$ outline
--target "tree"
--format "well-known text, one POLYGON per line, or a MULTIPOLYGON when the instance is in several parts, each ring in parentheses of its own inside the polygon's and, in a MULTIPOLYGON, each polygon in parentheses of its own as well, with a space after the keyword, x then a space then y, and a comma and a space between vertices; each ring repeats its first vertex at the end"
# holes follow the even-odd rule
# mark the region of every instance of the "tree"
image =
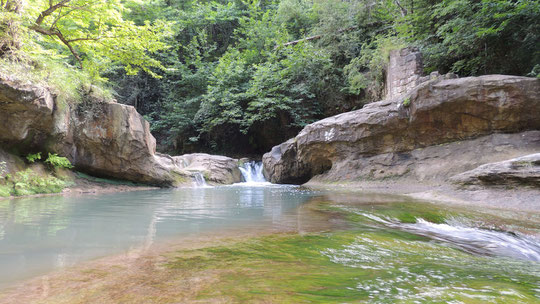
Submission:
MULTIPOLYGON (((85 69, 96 76, 109 64, 116 63, 124 66, 128 74, 135 74, 141 69, 155 76, 151 68, 162 68, 160 62, 149 55, 168 47, 163 41, 163 38, 171 34, 168 28, 168 24, 159 20, 138 25, 131 21, 124 19, 124 14, 127 10, 124 4, 133 1, 111 0, 36 0, 21 9, 25 12, 21 14, 22 23, 28 33, 25 40, 30 41, 35 41, 46 49, 55 49, 61 53, 68 51, 74 61, 81 69, 85 69), (38 33, 43 39, 33 36, 30 32, 38 33)), ((7 11, 12 0, 8 0, 2 8, 3 11, 7 11)))

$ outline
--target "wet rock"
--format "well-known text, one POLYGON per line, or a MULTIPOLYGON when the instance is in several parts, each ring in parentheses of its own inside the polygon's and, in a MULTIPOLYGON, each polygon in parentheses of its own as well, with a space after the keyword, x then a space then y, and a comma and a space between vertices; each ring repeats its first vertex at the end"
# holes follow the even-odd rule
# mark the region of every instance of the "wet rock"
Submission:
POLYGON ((274 148, 263 157, 266 177, 274 183, 304 183, 314 176, 326 172, 335 167, 346 167, 348 158, 359 159, 381 154, 406 152, 425 147, 484 136, 494 133, 507 133, 540 129, 540 79, 499 75, 480 76, 457 79, 435 79, 420 85, 410 92, 397 99, 385 100, 370 104, 359 110, 345 113, 327 118, 307 126, 294 138, 274 148))
POLYGON ((515 186, 528 186, 540 188, 540 153, 536 153, 495 163, 490 163, 482 165, 475 169, 456 175, 450 179, 455 183, 465 185, 481 185, 488 186, 492 185, 515 186))
POLYGON ((179 172, 187 172, 191 175, 194 173, 198 172, 202 173, 206 180, 208 182, 216 184, 230 184, 242 182, 242 174, 238 167, 239 161, 228 157, 201 153, 197 153, 193 154, 187 154, 180 156, 176 156, 172 157, 175 165, 179 172))

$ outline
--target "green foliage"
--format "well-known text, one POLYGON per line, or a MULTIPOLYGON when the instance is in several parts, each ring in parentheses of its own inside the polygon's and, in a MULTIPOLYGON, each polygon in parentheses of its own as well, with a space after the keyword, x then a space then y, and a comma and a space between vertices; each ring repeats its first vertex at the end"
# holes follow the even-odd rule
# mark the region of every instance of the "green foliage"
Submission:
POLYGON ((62 101, 82 101, 89 91, 103 99, 115 99, 133 106, 150 120, 159 147, 179 153, 205 151, 236 154, 261 153, 292 136, 303 126, 315 120, 362 107, 366 103, 383 98, 385 74, 389 51, 409 45, 418 46, 424 55, 425 71, 455 72, 462 76, 496 73, 540 77, 540 2, 527 0, 419 0, 415 1, 313 0, 224 0, 204 1, 182 0, 96 0, 34 0, 31 5, 21 6, 19 1, 2 1, 0 12, 0 74, 52 86, 62 101))
POLYGON ((157 71, 165 69, 156 54, 170 46, 164 41, 171 35, 171 23, 158 19, 151 21, 143 20, 137 23, 124 17, 133 9, 144 5, 136 0, 93 1, 71 0, 35 0, 29 5, 22 5, 19 0, 2 1, 0 9, 0 72, 22 82, 28 81, 52 87, 64 102, 80 102, 82 92, 91 90, 105 99, 112 99, 112 94, 106 84, 108 80, 102 76, 111 66, 119 66, 128 74, 133 75, 142 70, 153 77, 159 77, 157 71), (9 3, 18 3, 16 9, 11 8, 9 3))
POLYGON ((7 172, 7 165, 5 161, 0 161, 0 178, 3 178, 7 172))
POLYGON ((54 154, 48 153, 48 157, 45 161, 45 162, 55 168, 60 168, 69 169, 73 168, 73 166, 67 158, 59 156, 55 153, 54 154))
POLYGON ((388 63, 390 51, 403 48, 407 45, 400 38, 393 36, 377 36, 373 41, 362 46, 361 55, 352 59, 350 63, 344 68, 349 85, 348 89, 353 93, 360 94, 363 90, 368 94, 371 100, 383 99, 383 92, 385 77, 385 73, 388 63))
POLYGON ((403 106, 405 107, 409 107, 411 102, 410 98, 408 97, 404 99, 402 103, 403 106))
POLYGON ((32 154, 28 154, 26 157, 26 159, 29 161, 27 162, 33 163, 37 160, 40 160, 41 158, 41 152, 37 152, 39 153, 32 154))
POLYGON ((61 192, 69 183, 53 176, 48 175, 46 176, 42 176, 30 169, 25 169, 27 170, 17 172, 11 176, 8 176, 7 181, 5 185, 0 185, 0 196, 6 197, 12 195, 17 196, 38 194, 57 193, 61 192))
POLYGON ((6 185, 1 185, 0 183, 0 197, 9 197, 11 194, 11 187, 10 187, 6 185))
POLYGON ((27 52, 50 52, 63 56, 69 56, 72 63, 79 64, 95 77, 99 77, 99 73, 110 64, 120 64, 124 66, 128 74, 133 74, 141 70, 152 73, 151 68, 161 68, 161 63, 149 55, 168 47, 162 40, 170 34, 169 28, 170 24, 157 20, 153 22, 146 21, 141 24, 136 24, 132 21, 124 19, 124 14, 130 11, 125 4, 135 5, 139 1, 103 0, 96 1, 70 0, 55 1, 41 0, 35 0, 32 6, 24 6, 24 11, 21 15, 21 22, 26 33, 23 50, 27 52))
POLYGON ((181 153, 192 149, 225 152, 240 148, 243 152, 260 153, 297 132, 299 128, 315 120, 360 105, 359 98, 351 97, 352 105, 341 102, 350 95, 345 89, 341 67, 334 64, 332 47, 320 47, 308 42, 282 47, 287 42, 310 32, 320 19, 311 1, 295 0, 278 2, 248 1, 241 3, 231 1, 183 6, 182 32, 177 35, 178 39, 187 43, 180 47, 177 55, 167 56, 174 67, 165 77, 169 80, 162 87, 162 97, 148 116, 153 124, 153 131, 165 135, 171 147, 181 153), (276 131, 271 140, 257 140, 266 135, 261 133, 269 128, 276 131), (215 29, 218 25, 225 29, 217 35, 215 29))
POLYGON ((406 38, 411 42, 419 45, 424 53, 428 70, 452 71, 464 76, 494 73, 524 75, 530 72, 534 65, 540 62, 540 1, 518 0, 447 0, 429 1, 425 0, 415 2, 415 11, 396 21, 396 27, 401 36, 406 38))

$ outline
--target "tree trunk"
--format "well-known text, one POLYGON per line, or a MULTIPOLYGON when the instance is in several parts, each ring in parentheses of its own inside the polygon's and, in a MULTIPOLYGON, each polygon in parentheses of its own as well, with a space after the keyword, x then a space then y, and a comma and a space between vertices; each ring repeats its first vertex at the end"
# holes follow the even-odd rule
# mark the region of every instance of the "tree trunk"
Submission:
POLYGON ((21 22, 17 15, 20 15, 22 10, 22 0, 2 0, 0 3, 2 11, 11 13, 16 15, 15 16, 11 15, 5 16, 0 20, 0 57, 4 57, 4 56, 17 50, 21 47, 20 34, 20 30, 21 22))

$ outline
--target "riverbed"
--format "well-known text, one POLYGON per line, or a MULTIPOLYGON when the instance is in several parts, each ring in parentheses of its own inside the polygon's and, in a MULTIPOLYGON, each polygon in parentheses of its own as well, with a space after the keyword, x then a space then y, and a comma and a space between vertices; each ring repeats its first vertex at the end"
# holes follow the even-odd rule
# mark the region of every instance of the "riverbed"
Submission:
POLYGON ((436 205, 397 195, 312 189, 264 183, 252 183, 226 186, 144 191, 82 196, 64 196, 18 199, 0 202, 0 302, 17 303, 23 296, 26 302, 65 303, 118 303, 233 302, 237 303, 252 302, 294 303, 307 302, 356 302, 360 301, 390 303, 402 302, 511 303, 532 303, 540 301, 540 219, 538 214, 436 205))

